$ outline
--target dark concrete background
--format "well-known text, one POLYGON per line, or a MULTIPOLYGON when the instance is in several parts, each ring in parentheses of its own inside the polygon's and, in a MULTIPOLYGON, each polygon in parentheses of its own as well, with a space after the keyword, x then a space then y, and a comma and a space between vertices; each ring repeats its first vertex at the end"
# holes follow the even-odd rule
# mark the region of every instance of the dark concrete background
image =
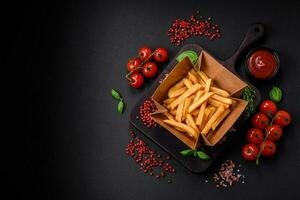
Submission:
MULTIPOLYGON (((299 32, 300 6, 298 1, 269 2, 257 1, 140 1, 129 1, 117 2, 112 1, 73 1, 24 3, 11 11, 7 18, 9 27, 5 41, 9 46, 4 61, 13 67, 18 67, 24 71, 24 97, 25 119, 24 140, 25 148, 19 150, 23 155, 21 164, 25 170, 16 172, 13 183, 17 194, 23 199, 27 196, 40 199, 188 199, 295 199, 300 198, 298 189, 299 185, 300 153, 299 146, 300 142, 299 127, 299 107, 300 73, 299 32), (128 120, 130 111, 141 95, 153 82, 148 80, 144 89, 137 90, 130 88, 124 79, 125 67, 128 58, 134 56, 140 46, 147 45, 154 48, 162 46, 168 49, 171 59, 181 47, 176 47, 170 44, 166 32, 174 19, 187 17, 199 9, 204 16, 212 16, 221 27, 222 37, 218 40, 212 41, 199 37, 188 39, 185 43, 197 43, 221 59, 229 58, 239 45, 249 25, 255 22, 265 23, 266 29, 266 39, 260 44, 273 49, 280 55, 281 67, 279 75, 273 80, 260 83, 251 82, 261 90, 263 97, 267 97, 267 93, 273 85, 280 86, 284 92, 284 99, 280 106, 292 112, 293 124, 285 129, 283 139, 278 145, 278 153, 273 159, 263 160, 261 166, 256 167, 254 163, 243 161, 239 151, 244 142, 243 131, 239 141, 225 151, 207 173, 202 175, 193 175, 173 160, 172 162, 178 172, 173 176, 173 183, 168 185, 167 180, 156 180, 143 174, 133 160, 125 155, 124 149, 128 141, 129 124, 128 120), (228 189, 217 189, 212 182, 204 182, 226 159, 232 159, 236 162, 242 164, 242 170, 246 176, 245 184, 240 183, 228 189), (117 88, 122 94, 126 103, 126 112, 122 115, 116 112, 116 102, 111 99, 110 88, 117 88), (24 179, 20 180, 19 175, 25 175, 24 179)), ((245 77, 242 58, 238 71, 245 77)), ((164 153, 158 147, 152 146, 158 151, 164 153)))

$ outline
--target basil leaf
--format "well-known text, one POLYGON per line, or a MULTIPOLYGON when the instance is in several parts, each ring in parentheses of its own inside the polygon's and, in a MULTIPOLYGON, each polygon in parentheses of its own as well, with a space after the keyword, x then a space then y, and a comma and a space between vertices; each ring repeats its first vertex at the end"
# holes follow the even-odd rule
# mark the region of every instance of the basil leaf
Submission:
POLYGON ((123 101, 121 101, 123 100, 119 101, 117 110, 119 113, 123 113, 124 105, 123 101))
POLYGON ((185 149, 187 150, 180 151, 180 154, 186 157, 192 155, 194 151, 191 149, 185 149))
POLYGON ((115 90, 113 89, 112 88, 111 93, 112 97, 117 100, 120 100, 121 98, 120 94, 115 90))
POLYGON ((210 158, 206 153, 202 151, 198 151, 197 154, 200 159, 207 160, 210 158))

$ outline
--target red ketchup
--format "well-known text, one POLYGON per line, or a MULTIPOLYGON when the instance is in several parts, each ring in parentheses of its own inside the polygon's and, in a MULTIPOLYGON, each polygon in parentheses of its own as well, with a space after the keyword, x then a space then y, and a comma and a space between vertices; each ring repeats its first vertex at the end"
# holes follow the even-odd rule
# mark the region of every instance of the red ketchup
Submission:
POLYGON ((262 79, 262 80, 270 78, 277 72, 279 65, 278 60, 275 54, 271 51, 264 49, 260 49, 255 51, 248 56, 247 63, 248 72, 254 77, 258 79, 262 79))

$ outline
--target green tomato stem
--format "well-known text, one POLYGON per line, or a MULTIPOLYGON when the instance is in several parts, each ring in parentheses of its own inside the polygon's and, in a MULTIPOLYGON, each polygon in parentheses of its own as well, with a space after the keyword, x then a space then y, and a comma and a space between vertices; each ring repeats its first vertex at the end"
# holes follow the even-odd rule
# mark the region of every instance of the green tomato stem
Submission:
MULTIPOLYGON (((264 139, 262 147, 259 152, 256 158, 256 165, 259 165, 259 159, 262 153, 263 148, 264 150, 266 140, 267 140, 269 133, 267 133, 264 139)), ((274 121, 274 117, 270 116, 271 120, 270 124, 268 125, 272 125, 274 121)))
POLYGON ((141 63, 138 67, 134 69, 130 72, 126 74, 125 78, 131 82, 133 82, 131 81, 133 80, 128 77, 137 70, 140 69, 142 69, 142 67, 145 63, 149 61, 149 60, 155 53, 155 51, 153 51, 150 55, 148 59, 142 62, 141 63))

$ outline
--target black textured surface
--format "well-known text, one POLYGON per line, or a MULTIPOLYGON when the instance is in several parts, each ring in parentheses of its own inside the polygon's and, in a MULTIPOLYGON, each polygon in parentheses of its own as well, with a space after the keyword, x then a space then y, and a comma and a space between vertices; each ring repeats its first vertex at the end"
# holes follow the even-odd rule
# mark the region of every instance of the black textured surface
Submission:
MULTIPOLYGON (((25 149, 20 147, 20 152, 24 152, 24 168, 21 172, 26 178, 21 180, 19 170, 12 174, 11 179, 17 194, 23 199, 27 196, 31 198, 46 199, 194 199, 299 199, 298 182, 300 165, 299 104, 300 76, 299 30, 299 1, 270 2, 256 1, 182 1, 177 3, 173 1, 156 1, 116 2, 112 0, 107 2, 97 1, 66 1, 42 3, 38 2, 11 5, 11 13, 4 18, 10 26, 4 30, 8 37, 3 38, 9 45, 5 59, 13 69, 24 68, 24 82, 25 94, 23 102, 25 106, 25 149), (240 43, 249 24, 260 22, 266 25, 266 38, 262 44, 273 49, 278 53, 281 63, 280 73, 273 80, 260 83, 252 81, 260 90, 264 98, 273 85, 280 86, 284 92, 284 99, 280 106, 292 112, 294 120, 290 127, 285 128, 283 140, 278 143, 278 153, 273 159, 264 159, 258 168, 253 162, 244 162, 240 155, 240 148, 245 141, 242 135, 218 159, 205 175, 194 175, 173 160, 171 161, 177 171, 172 179, 174 183, 168 184, 166 179, 157 180, 142 173, 132 159, 125 156, 124 149, 128 141, 129 117, 130 111, 141 96, 151 86, 152 80, 148 81, 143 89, 137 90, 129 88, 124 78, 125 65, 129 57, 136 55, 137 49, 145 44, 154 48, 160 46, 168 48, 171 59, 181 47, 176 47, 170 44, 166 33, 174 18, 187 17, 198 9, 206 16, 211 15, 221 27, 222 35, 221 39, 215 41, 194 37, 184 43, 198 43, 209 52, 223 60, 232 55, 240 43), (242 164, 242 171, 246 175, 245 184, 240 183, 230 188, 217 189, 209 178, 226 158, 242 164), (116 88, 121 92, 125 100, 127 109, 122 116, 116 112, 116 103, 109 94, 111 88, 116 88), (207 177, 210 183, 204 183, 207 177)), ((147 140, 149 144, 163 154, 162 150, 147 140)), ((245 72, 241 66, 238 71, 245 77, 245 72)), ((163 63, 162 69, 167 65, 163 63)))

